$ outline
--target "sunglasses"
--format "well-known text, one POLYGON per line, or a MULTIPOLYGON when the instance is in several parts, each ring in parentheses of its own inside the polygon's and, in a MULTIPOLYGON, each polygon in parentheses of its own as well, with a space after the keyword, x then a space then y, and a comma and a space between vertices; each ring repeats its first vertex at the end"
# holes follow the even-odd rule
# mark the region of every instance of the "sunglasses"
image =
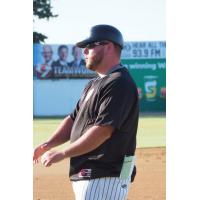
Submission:
POLYGON ((104 42, 106 41, 102 42, 104 41, 100 42, 96 42, 92 43, 86 45, 85 48, 92 49, 96 47, 97 46, 105 45, 109 43, 110 42, 104 42))

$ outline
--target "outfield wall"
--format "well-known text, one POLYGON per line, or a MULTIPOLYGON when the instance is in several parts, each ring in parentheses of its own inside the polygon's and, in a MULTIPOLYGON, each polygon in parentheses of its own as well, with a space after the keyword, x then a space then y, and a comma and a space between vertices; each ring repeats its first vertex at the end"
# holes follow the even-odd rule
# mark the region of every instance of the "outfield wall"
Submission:
MULTIPOLYGON (((76 105, 80 97, 85 86, 91 79, 58 79, 56 80, 33 80, 33 111, 34 117, 41 117, 64 116, 72 112, 76 105)), ((157 92, 156 98, 148 98, 145 95, 143 96, 140 94, 140 111, 145 112, 165 112, 165 105, 166 103, 165 98, 161 98, 159 92, 157 92)), ((141 83, 142 85, 142 80, 141 83)))
POLYGON ((35 117, 59 116, 63 116, 69 113, 71 113, 77 102, 85 86, 89 80, 90 79, 61 79, 57 80, 34 80, 33 83, 33 103, 33 113, 35 117))

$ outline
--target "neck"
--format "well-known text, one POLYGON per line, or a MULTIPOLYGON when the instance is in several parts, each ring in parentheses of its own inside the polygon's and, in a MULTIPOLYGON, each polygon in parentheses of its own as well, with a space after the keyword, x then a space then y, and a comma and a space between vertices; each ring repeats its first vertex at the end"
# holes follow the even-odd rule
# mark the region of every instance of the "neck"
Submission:
POLYGON ((95 71, 98 73, 105 75, 110 71, 113 67, 114 66, 118 65, 120 62, 120 60, 116 59, 118 60, 114 60, 116 61, 109 59, 111 60, 109 60, 106 62, 102 62, 95 71))

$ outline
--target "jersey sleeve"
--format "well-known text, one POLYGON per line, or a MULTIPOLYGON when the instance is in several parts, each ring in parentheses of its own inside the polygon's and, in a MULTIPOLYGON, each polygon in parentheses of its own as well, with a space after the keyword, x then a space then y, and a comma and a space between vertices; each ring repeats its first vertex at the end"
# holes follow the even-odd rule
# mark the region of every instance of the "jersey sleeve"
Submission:
POLYGON ((134 105, 134 104, 137 99, 136 92, 135 93, 136 88, 129 86, 127 82, 123 80, 115 80, 113 81, 107 85, 105 89, 103 89, 100 99, 100 103, 98 115, 95 122, 95 125, 110 125, 117 129, 120 129, 122 125, 127 118, 131 108, 132 110, 134 105))
POLYGON ((71 114, 70 113, 70 118, 74 121, 76 117, 80 107, 80 98, 78 102, 79 103, 77 103, 75 108, 71 114))

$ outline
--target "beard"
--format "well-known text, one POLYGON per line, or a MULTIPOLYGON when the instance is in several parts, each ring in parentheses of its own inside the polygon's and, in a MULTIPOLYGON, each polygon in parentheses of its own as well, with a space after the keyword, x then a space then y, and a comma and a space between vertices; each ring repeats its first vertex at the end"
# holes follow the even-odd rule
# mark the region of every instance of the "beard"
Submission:
POLYGON ((104 55, 103 49, 100 51, 92 57, 88 58, 86 61, 86 68, 89 69, 93 71, 95 71, 101 63, 103 59, 104 55))

